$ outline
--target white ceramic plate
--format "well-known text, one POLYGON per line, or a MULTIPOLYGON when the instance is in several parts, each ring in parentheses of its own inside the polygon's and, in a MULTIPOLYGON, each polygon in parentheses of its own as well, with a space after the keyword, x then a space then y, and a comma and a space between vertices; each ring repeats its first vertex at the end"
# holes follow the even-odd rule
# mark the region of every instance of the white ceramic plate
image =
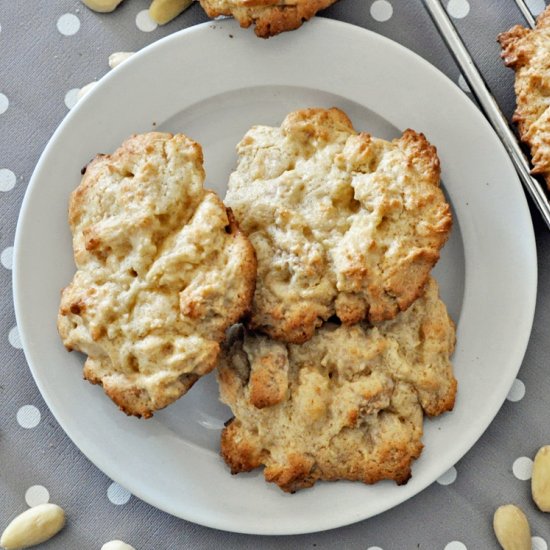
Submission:
POLYGON ((510 162, 493 132, 466 95, 427 62, 391 41, 360 28, 325 19, 316 19, 299 30, 264 41, 229 20, 205 24, 177 33, 150 46, 111 73, 65 119, 46 148, 27 190, 17 230, 14 278, 17 320, 25 353, 41 393, 62 427, 84 454, 104 472, 140 498, 165 511, 194 522, 229 531, 268 534, 304 533, 337 527, 367 518, 401 503, 433 482, 469 450, 496 415, 519 369, 531 329, 536 293, 536 261, 532 226, 524 195, 510 162), (415 463, 412 480, 402 488, 386 482, 373 486, 345 482, 320 484, 291 496, 264 482, 260 472, 232 477, 218 455, 220 427, 231 413, 218 402, 214 377, 202 379, 187 396, 147 421, 124 417, 99 388, 81 380, 82 356, 66 353, 58 338, 55 325, 60 289, 70 281, 74 270, 66 210, 70 191, 79 183, 81 167, 98 152, 111 152, 131 133, 158 129, 183 132, 204 145, 208 185, 223 194, 227 178, 235 162, 234 146, 253 123, 279 124, 288 111, 307 106, 335 106, 345 109, 356 127, 390 139, 409 126, 425 133, 437 147, 442 161, 444 186, 455 211, 454 233, 435 272, 450 310, 458 324, 458 345, 453 359, 460 389, 454 413, 426 422, 424 455, 415 463))

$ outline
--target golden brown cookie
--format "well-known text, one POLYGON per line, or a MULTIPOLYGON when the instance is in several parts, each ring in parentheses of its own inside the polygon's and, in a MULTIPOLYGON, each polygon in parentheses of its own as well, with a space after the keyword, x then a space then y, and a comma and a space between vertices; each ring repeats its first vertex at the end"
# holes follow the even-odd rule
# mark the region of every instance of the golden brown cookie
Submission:
POLYGON ((239 22, 241 26, 247 28, 254 24, 256 35, 263 38, 268 38, 282 32, 296 29, 312 17, 319 11, 333 4, 337 0, 200 0, 201 5, 209 17, 232 16, 239 22))
POLYGON ((346 115, 338 109, 306 109, 289 114, 280 128, 257 126, 248 131, 238 146, 238 167, 231 176, 225 201, 233 210, 240 226, 254 244, 258 259, 258 279, 249 326, 282 341, 301 343, 312 337, 317 326, 335 314, 347 325, 367 319, 372 323, 390 319, 409 306, 420 295, 452 225, 450 209, 439 186, 440 168, 436 151, 423 135, 410 130, 391 142, 356 132, 346 115))
POLYGON ((453 408, 456 390, 450 359, 455 343, 455 327, 438 295, 437 283, 431 278, 422 297, 394 319, 372 327, 362 323, 350 327, 325 324, 305 345, 284 344, 259 335, 247 334, 236 339, 223 356, 218 376, 222 401, 231 407, 234 417, 222 431, 221 452, 232 473, 248 471, 263 465, 265 478, 289 493, 312 485, 318 480, 355 480, 371 484, 383 479, 393 479, 399 484, 406 483, 411 474, 411 464, 422 451, 423 414, 438 415, 453 408))
POLYGON ((535 29, 529 29, 516 25, 508 31, 499 35, 498 40, 503 50, 502 55, 506 65, 515 70, 515 89, 517 104, 513 119, 517 123, 521 140, 530 147, 533 168, 532 173, 543 176, 550 190, 550 112, 549 108, 550 84, 550 6, 538 17, 535 29))
POLYGON ((148 417, 184 394, 198 378, 214 369, 226 328, 240 318, 250 305, 255 283, 256 263, 252 245, 239 229, 231 213, 214 193, 203 188, 204 175, 202 151, 199 145, 181 134, 148 133, 131 137, 111 155, 98 155, 84 170, 82 181, 70 197, 69 216, 77 272, 69 286, 63 291, 58 319, 58 329, 65 346, 89 355, 84 366, 84 377, 93 383, 101 384, 109 397, 127 414, 148 417))

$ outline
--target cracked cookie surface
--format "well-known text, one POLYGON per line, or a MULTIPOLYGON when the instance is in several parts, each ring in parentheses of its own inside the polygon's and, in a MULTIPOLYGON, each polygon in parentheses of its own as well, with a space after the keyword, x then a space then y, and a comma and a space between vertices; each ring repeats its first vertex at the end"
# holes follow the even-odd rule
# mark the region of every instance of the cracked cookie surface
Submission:
POLYGON ((200 0, 201 5, 209 17, 214 18, 221 16, 233 16, 245 29, 254 24, 256 35, 263 38, 268 38, 277 34, 299 28, 304 22, 310 19, 319 11, 333 4, 337 0, 200 0))
POLYGON ((296 343, 307 341, 321 323, 336 314, 344 324, 353 324, 365 319, 376 323, 391 318, 408 307, 420 295, 450 231, 452 223, 450 209, 439 186, 440 168, 436 151, 423 135, 410 130, 391 142, 356 132, 347 116, 339 109, 307 109, 288 114, 280 128, 257 126, 248 131, 238 146, 238 166, 231 176, 225 201, 233 210, 240 226, 254 245, 258 260, 258 277, 249 326, 279 340, 296 343))
POLYGON ((498 40, 502 48, 502 56, 506 65, 515 71, 516 109, 512 120, 517 123, 521 140, 529 146, 533 165, 532 174, 543 176, 550 190, 550 22, 550 6, 538 17, 535 29, 530 29, 517 25, 506 32, 499 35, 498 40))
POLYGON ((204 174, 201 147, 182 134, 174 135, 154 132, 130 137, 112 155, 99 155, 84 168, 82 181, 70 197, 69 215, 77 273, 63 292, 58 317, 58 329, 65 347, 85 353, 84 377, 93 383, 101 384, 109 397, 127 414, 148 417, 184 394, 198 378, 214 368, 226 328, 240 318, 250 305, 255 282, 256 264, 253 248, 236 223, 231 212, 214 193, 203 188, 204 174))
POLYGON ((456 389, 450 358, 455 345, 455 328, 438 293, 437 283, 431 278, 424 293, 409 309, 391 320, 372 326, 362 323, 350 327, 327 324, 317 331, 315 336, 303 345, 285 344, 254 334, 239 334, 223 355, 218 374, 221 398, 232 410, 234 417, 222 432, 221 453, 233 473, 249 471, 263 465, 265 478, 289 493, 312 485, 318 480, 355 480, 370 484, 383 479, 391 479, 402 485, 411 476, 411 464, 422 451, 423 413, 434 416, 453 409, 456 389))

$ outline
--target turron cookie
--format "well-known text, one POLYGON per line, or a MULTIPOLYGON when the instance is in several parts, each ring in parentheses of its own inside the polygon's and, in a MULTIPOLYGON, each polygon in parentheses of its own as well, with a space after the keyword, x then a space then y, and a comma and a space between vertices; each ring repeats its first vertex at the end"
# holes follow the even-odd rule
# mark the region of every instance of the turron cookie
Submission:
POLYGON ((233 209, 240 226, 254 245, 258 259, 258 277, 249 326, 279 340, 295 343, 307 341, 321 323, 336 314, 345 325, 365 320, 376 322, 391 319, 420 296, 441 248, 447 240, 452 223, 450 208, 439 186, 440 168, 436 151, 423 135, 410 130, 391 142, 356 132, 347 116, 338 109, 307 109, 288 114, 280 128, 257 126, 248 131, 238 146, 238 166, 230 178, 225 202, 233 209))
POLYGON ((550 85, 550 75, 548 69, 550 65, 550 6, 538 17, 535 29, 529 29, 516 25, 508 31, 499 35, 498 39, 503 49, 502 56, 507 66, 515 70, 515 89, 517 104, 513 119, 517 123, 520 136, 523 142, 529 145, 532 158, 533 174, 543 176, 550 190, 550 112, 548 100, 550 85))
POLYGON ((57 328, 66 347, 85 353, 84 377, 93 383, 101 384, 109 397, 127 414, 148 417, 186 392, 198 378, 214 368, 226 328, 240 318, 250 305, 255 283, 256 265, 254 251, 249 241, 240 231, 231 213, 214 193, 203 189, 204 176, 202 150, 199 145, 181 134, 148 133, 131 137, 111 155, 98 155, 85 169, 81 183, 71 195, 69 215, 77 273, 62 295, 57 328))
POLYGON ((311 18, 319 11, 333 4, 337 0, 200 0, 201 5, 209 17, 232 16, 239 22, 241 26, 247 28, 254 23, 256 36, 267 38, 283 32, 299 28, 303 23, 311 18))
POLYGON ((311 340, 302 345, 285 344, 254 334, 239 335, 224 355, 218 373, 222 401, 231 407, 234 417, 222 431, 221 452, 232 473, 248 471, 263 465, 265 478, 289 493, 312 485, 318 480, 349 479, 371 484, 383 479, 391 479, 402 485, 411 476, 411 463, 420 455, 422 448, 423 414, 438 415, 453 408, 456 389, 450 358, 455 345, 455 327, 438 295, 437 283, 430 278, 425 293, 410 308, 393 319, 372 327, 364 323, 351 326, 325 324, 311 340))

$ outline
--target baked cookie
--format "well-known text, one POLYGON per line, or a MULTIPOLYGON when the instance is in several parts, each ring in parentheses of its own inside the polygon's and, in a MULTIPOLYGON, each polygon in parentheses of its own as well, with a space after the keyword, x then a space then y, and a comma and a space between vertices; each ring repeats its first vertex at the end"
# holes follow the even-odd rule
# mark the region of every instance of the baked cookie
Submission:
POLYGON ((319 11, 333 4, 337 0, 200 0, 201 5, 209 17, 232 16, 239 22, 241 26, 247 28, 254 23, 256 35, 263 38, 268 38, 282 32, 296 29, 312 17, 319 11))
POLYGON ((304 345, 286 344, 250 334, 237 339, 224 355, 218 373, 222 401, 231 407, 234 417, 221 433, 221 452, 232 473, 246 472, 263 465, 265 478, 287 492, 312 486, 317 480, 355 480, 371 484, 383 479, 393 479, 399 484, 406 483, 411 474, 411 463, 422 451, 423 413, 434 416, 453 409, 456 387, 449 358, 455 347, 455 329, 438 294, 437 283, 431 278, 424 294, 409 309, 391 320, 372 327, 362 323, 349 327, 326 324, 304 345))
POLYGON ((203 188, 204 174, 201 146, 181 134, 149 133, 130 137, 113 155, 98 155, 83 171, 83 179, 70 198, 69 216, 77 272, 69 286, 63 290, 58 319, 58 329, 65 346, 89 355, 84 366, 84 377, 93 383, 101 384, 109 397, 127 414, 148 417, 184 394, 198 378, 214 368, 226 328, 240 318, 250 305, 255 283, 256 267, 254 251, 249 241, 241 232, 231 213, 214 193, 203 188))
POLYGON ((529 29, 516 25, 508 31, 499 35, 498 40, 503 50, 502 55, 506 65, 515 70, 515 89, 517 104, 513 119, 517 124, 521 140, 530 147, 534 175, 541 175, 546 181, 550 190, 550 111, 549 107, 550 87, 550 6, 538 17, 535 29, 529 29))
POLYGON ((257 126, 248 131, 238 146, 238 167, 230 178, 225 202, 233 209, 240 226, 254 244, 258 259, 258 279, 249 326, 282 341, 300 343, 312 337, 317 326, 335 314, 346 325, 367 319, 372 323, 390 319, 409 306, 420 295, 452 225, 450 209, 439 186, 440 168, 436 151, 421 134, 408 130, 398 139, 390 142, 355 131, 346 115, 338 109, 308 109, 290 113, 279 128, 257 126))

